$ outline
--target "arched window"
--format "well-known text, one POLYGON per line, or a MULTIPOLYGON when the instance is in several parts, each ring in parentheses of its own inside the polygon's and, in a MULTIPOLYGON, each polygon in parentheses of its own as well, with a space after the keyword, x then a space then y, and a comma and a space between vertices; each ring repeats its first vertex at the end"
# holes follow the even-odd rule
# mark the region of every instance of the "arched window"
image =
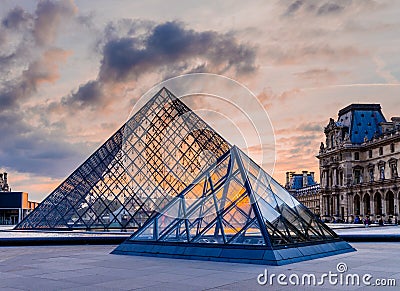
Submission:
POLYGON ((355 215, 360 215, 360 197, 357 193, 355 196, 354 194, 354 211, 355 215))
POLYGON ((382 215, 382 197, 380 193, 378 192, 376 192, 374 198, 374 209, 375 215, 382 215))
POLYGON ((365 215, 369 215, 371 213, 370 204, 370 195, 366 193, 363 198, 364 209, 364 213, 365 215))
POLYGON ((392 191, 388 191, 386 194, 386 211, 388 215, 394 215, 394 195, 392 191))

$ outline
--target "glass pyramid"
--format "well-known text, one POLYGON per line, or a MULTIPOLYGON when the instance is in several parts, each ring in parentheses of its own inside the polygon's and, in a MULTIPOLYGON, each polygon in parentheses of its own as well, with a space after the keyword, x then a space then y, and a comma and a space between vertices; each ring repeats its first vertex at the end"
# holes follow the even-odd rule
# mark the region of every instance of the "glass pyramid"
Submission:
POLYGON ((281 264, 344 252, 353 251, 352 247, 339 239, 337 235, 294 198, 262 169, 241 151, 234 146, 218 159, 216 163, 203 172, 184 190, 167 204, 162 211, 150 219, 134 234, 125 242, 115 249, 113 253, 211 260, 269 264, 281 264))
POLYGON ((205 169, 230 148, 230 144, 225 140, 169 91, 164 87, 115 133, 23 220, 14 228, 24 229, 136 229, 158 212, 183 190, 205 169))

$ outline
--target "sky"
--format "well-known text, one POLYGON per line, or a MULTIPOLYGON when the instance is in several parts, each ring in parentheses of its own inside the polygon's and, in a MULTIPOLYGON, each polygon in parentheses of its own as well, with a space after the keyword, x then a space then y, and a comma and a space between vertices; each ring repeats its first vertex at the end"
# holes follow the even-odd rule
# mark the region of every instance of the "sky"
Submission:
MULTIPOLYGON (((323 129, 340 109, 352 103, 380 103, 387 119, 399 115, 400 77, 400 2, 395 0, 335 0, 308 1, 302 0, 256 1, 72 1, 25 1, 3 0, 0 9, 0 170, 9 172, 9 182, 13 190, 29 192, 32 200, 39 201, 45 197, 125 122, 137 100, 155 84, 172 77, 195 72, 219 74, 236 80, 251 90, 268 113, 275 133, 276 162, 273 176, 284 185, 286 171, 315 171, 319 180, 318 161, 315 157, 324 138, 323 129)), ((272 147, 269 143, 261 147, 272 147)))

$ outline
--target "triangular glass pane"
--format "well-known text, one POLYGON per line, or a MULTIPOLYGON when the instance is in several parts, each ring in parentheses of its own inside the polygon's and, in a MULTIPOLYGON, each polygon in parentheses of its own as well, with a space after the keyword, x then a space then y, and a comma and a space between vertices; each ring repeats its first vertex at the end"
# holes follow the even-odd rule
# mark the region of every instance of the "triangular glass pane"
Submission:
POLYGON ((182 209, 181 204, 182 199, 178 198, 179 199, 174 200, 170 206, 162 212, 162 214, 158 217, 157 222, 158 232, 160 236, 164 235, 164 233, 175 221, 180 219, 183 217, 183 213, 182 209))
POLYGON ((271 189, 273 193, 286 203, 289 207, 295 207, 300 204, 297 200, 292 197, 281 185, 272 178, 270 176, 270 181, 269 179, 271 189))
POLYGON ((224 242, 221 226, 220 228, 218 221, 216 221, 206 228, 204 232, 194 240, 193 239, 192 243, 198 243, 217 244, 223 244, 224 242))
POLYGON ((274 209, 276 208, 273 207, 268 203, 260 196, 259 197, 257 193, 253 193, 255 196, 256 204, 256 208, 257 206, 260 212, 260 213, 264 219, 265 220, 272 223, 278 218, 279 218, 281 214, 274 209))
POLYGON ((254 218, 252 222, 245 228, 240 231, 239 234, 229 241, 228 244, 252 245, 265 245, 265 241, 261 231, 258 222, 254 218))
POLYGON ((272 191, 264 184, 257 180, 255 180, 252 176, 249 180, 252 186, 252 190, 256 195, 255 199, 256 198, 260 197, 261 198, 274 208, 278 205, 277 204, 276 198, 272 191))
POLYGON ((156 240, 156 237, 154 232, 155 226, 155 221, 153 221, 147 225, 145 225, 143 229, 141 229, 136 238, 138 240, 156 240))
POLYGON ((160 241, 171 242, 186 242, 188 241, 186 229, 184 221, 182 221, 184 220, 180 221, 174 229, 173 231, 168 232, 168 234, 160 238, 160 241))
POLYGON ((254 217, 254 213, 252 211, 252 207, 250 201, 250 196, 244 196, 241 200, 236 203, 227 211, 223 214, 222 221, 225 235, 228 240, 246 227, 254 217))
POLYGON ((293 241, 290 237, 285 225, 280 219, 278 219, 272 224, 266 224, 267 229, 269 236, 270 241, 273 246, 287 245, 288 244, 293 243, 293 241))

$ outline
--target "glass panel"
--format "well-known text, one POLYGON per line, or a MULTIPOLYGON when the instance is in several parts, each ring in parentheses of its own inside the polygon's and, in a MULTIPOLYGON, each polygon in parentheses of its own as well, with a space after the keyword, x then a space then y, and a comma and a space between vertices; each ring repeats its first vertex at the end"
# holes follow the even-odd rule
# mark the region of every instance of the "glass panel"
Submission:
POLYGON ((137 240, 155 240, 154 231, 154 225, 155 225, 154 221, 153 221, 143 229, 142 230, 135 238, 137 240))
POLYGON ((235 206, 233 207, 227 212, 223 215, 223 220, 224 232, 226 236, 232 236, 242 230, 252 219, 249 215, 250 203, 249 205, 249 200, 247 197, 241 201, 240 200, 241 205, 235 206))
POLYGON ((267 230, 269 234, 269 238, 273 246, 276 245, 284 245, 293 242, 288 233, 285 224, 279 219, 272 224, 267 224, 267 230))
POLYGON ((270 185, 272 192, 287 204, 288 206, 293 208, 294 207, 300 204, 297 200, 292 197, 283 187, 272 178, 270 176, 270 185))
POLYGON ((173 230, 173 231, 168 232, 168 234, 161 238, 160 241, 177 242, 187 242, 187 235, 184 221, 182 219, 177 225, 173 230))
POLYGON ((196 240, 192 241, 198 243, 217 244, 223 244, 224 242, 221 228, 216 221, 211 226, 209 226, 205 232, 199 237, 196 240))
POLYGON ((278 212, 268 203, 261 197, 256 193, 253 193, 256 195, 256 199, 258 207, 260 211, 260 213, 264 219, 272 223, 273 222, 278 218, 279 218, 281 214, 278 212))
POLYGON ((263 237, 259 226, 256 220, 255 220, 245 228, 235 237, 230 241, 227 243, 231 244, 235 244, 254 245, 265 245, 265 242, 263 237))

